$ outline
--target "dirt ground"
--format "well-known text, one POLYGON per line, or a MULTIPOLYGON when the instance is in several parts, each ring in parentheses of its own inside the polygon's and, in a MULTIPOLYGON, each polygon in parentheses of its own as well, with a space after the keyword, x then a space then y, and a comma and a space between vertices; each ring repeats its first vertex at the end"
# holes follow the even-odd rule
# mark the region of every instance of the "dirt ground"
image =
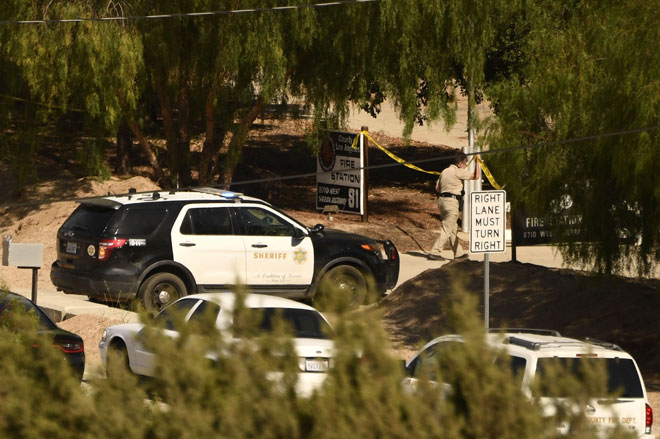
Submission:
MULTIPOLYGON (((535 265, 508 262, 490 264, 490 327, 528 327, 554 329, 568 336, 592 337, 616 343, 633 354, 638 361, 649 390, 660 390, 660 325, 659 321, 660 295, 657 282, 613 277, 601 280, 588 273, 548 268, 535 265)), ((304 145, 304 126, 294 121, 276 124, 264 119, 243 152, 243 164, 237 170, 232 189, 266 199, 309 226, 319 223, 332 227, 393 241, 400 252, 419 252, 430 248, 441 226, 432 187, 436 177, 401 167, 383 167, 369 171, 368 222, 363 222, 359 216, 339 214, 330 219, 315 209, 315 177, 293 178, 281 181, 241 182, 312 173, 316 170, 315 158, 304 145)), ((150 169, 136 167, 137 176, 115 176, 104 183, 78 176, 74 165, 55 151, 48 151, 39 158, 38 180, 19 195, 13 188, 10 167, 0 163, 0 234, 13 236, 14 242, 38 242, 44 244, 44 264, 39 273, 39 288, 55 290, 49 279, 49 266, 55 258, 56 231, 75 207, 75 198, 124 193, 131 187, 143 192, 158 189, 149 178, 150 169)), ((383 321, 397 352, 405 358, 423 342, 447 331, 442 305, 456 278, 463 279, 467 293, 481 294, 483 284, 482 263, 457 261, 435 270, 429 270, 403 284, 378 304, 384 315, 383 321)), ((118 322, 97 316, 81 315, 62 322, 61 326, 79 334, 85 339, 87 357, 91 367, 98 365, 97 345, 104 327, 118 322)), ((455 151, 446 147, 415 142, 409 146, 400 139, 374 134, 376 141, 407 161, 426 160, 450 155, 455 151)), ((13 288, 30 288, 32 271, 2 266, 0 270, 0 281, 13 288)), ((386 165, 394 163, 375 147, 370 147, 370 165, 386 165)), ((419 164, 424 169, 441 170, 443 165, 439 160, 419 164)), ((659 394, 651 391, 650 397, 656 410, 660 415, 659 394)))

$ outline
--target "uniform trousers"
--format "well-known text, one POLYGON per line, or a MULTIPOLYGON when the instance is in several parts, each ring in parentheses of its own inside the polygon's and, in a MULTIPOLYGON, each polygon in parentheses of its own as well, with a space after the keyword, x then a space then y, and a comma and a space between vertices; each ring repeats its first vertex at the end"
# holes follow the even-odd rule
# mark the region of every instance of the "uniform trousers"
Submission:
POLYGON ((456 257, 458 250, 458 256, 464 254, 462 247, 459 252, 459 244, 457 234, 458 230, 459 202, 457 199, 449 197, 438 197, 438 205, 441 213, 442 223, 442 227, 440 235, 435 242, 431 250, 431 254, 439 255, 448 241, 452 250, 452 257, 456 257))

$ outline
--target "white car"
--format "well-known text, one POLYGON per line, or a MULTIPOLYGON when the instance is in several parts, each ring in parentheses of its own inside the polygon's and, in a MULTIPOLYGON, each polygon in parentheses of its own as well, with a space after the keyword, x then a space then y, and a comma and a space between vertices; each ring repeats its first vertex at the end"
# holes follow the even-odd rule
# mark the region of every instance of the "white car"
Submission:
MULTIPOLYGON (((593 395, 583 409, 587 421, 595 425, 601 436, 607 436, 608 431, 619 425, 633 433, 633 437, 648 439, 656 438, 651 433, 653 418, 644 383, 638 367, 632 356, 616 345, 592 339, 580 340, 561 336, 558 332, 543 330, 508 329, 489 333, 486 342, 492 347, 508 355, 513 374, 521 380, 522 390, 528 397, 537 399, 546 416, 552 416, 555 412, 556 403, 569 396, 555 393, 533 394, 533 383, 546 379, 544 371, 548 369, 551 362, 559 362, 574 372, 580 371, 585 362, 600 363, 608 373, 607 390, 606 394, 593 395)), ((464 343, 460 335, 445 335, 437 338, 428 343, 405 364, 408 376, 404 380, 404 386, 412 390, 416 389, 421 378, 434 380, 434 371, 451 359, 451 353, 458 343, 464 343)), ((558 425, 559 433, 567 433, 568 425, 558 425)), ((442 390, 449 393, 452 389, 445 383, 442 390)), ((540 385, 539 389, 553 389, 551 385, 540 385)))
MULTIPOLYGON (((298 394, 302 396, 309 395, 322 384, 331 365, 334 349, 329 323, 321 313, 312 307, 292 300, 274 296, 257 294, 245 295, 244 306, 249 309, 257 309, 263 312, 262 329, 270 329, 270 319, 277 315, 290 324, 293 331, 293 343, 299 357, 299 377, 297 387, 298 394)), ((231 342, 231 332, 235 295, 230 292, 191 295, 181 298, 160 312, 155 318, 164 327, 165 335, 175 338, 179 335, 172 327, 172 315, 183 316, 186 323, 208 317, 209 312, 216 314, 215 323, 220 333, 229 337, 227 341, 231 342)), ((111 326, 105 329, 99 344, 99 354, 107 372, 108 358, 115 355, 115 360, 125 362, 134 374, 151 377, 155 375, 156 355, 146 349, 141 340, 140 333, 146 326, 141 323, 129 323, 111 326)))

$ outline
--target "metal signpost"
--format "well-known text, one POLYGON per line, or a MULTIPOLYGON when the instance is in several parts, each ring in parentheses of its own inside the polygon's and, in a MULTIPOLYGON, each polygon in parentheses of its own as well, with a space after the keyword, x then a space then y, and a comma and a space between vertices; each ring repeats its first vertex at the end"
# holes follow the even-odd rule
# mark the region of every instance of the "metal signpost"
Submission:
POLYGON ((489 253, 505 253, 506 247, 505 229, 506 225, 506 192, 502 190, 495 190, 491 191, 470 192, 470 230, 469 235, 470 253, 484 253, 484 320, 486 332, 489 328, 489 253))

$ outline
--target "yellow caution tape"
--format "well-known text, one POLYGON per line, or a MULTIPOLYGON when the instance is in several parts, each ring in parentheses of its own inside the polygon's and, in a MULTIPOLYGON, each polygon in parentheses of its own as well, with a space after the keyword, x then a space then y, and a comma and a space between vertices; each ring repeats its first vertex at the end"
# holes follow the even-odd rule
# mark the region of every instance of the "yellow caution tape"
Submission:
MULTIPOLYGON (((382 151, 395 161, 411 169, 412 169, 429 174, 439 175, 442 173, 435 171, 427 171, 407 162, 399 157, 395 155, 385 148, 383 147, 371 137, 367 131, 361 131, 359 134, 363 135, 382 151)), ((476 159, 484 174, 495 189, 501 190, 502 188, 495 180, 490 171, 486 166, 482 159, 476 155, 474 155, 468 165, 472 163, 476 159)), ((356 150, 358 142, 359 135, 356 135, 352 144, 352 148, 356 150)))
POLYGON ((481 157, 475 156, 482 170, 482 171, 487 178, 490 183, 495 189, 499 190, 503 189, 502 188, 495 180, 490 171, 486 166, 482 159, 480 158, 481 157))
MULTIPOLYGON (((442 173, 435 171, 428 171, 420 168, 412 164, 407 162, 399 157, 395 155, 385 148, 378 144, 366 131, 362 131, 358 133, 363 135, 381 150, 391 158, 397 162, 411 169, 430 174, 436 175, 440 175, 442 173)), ((353 144, 353 148, 356 148, 359 136, 359 135, 354 138, 353 144)))

